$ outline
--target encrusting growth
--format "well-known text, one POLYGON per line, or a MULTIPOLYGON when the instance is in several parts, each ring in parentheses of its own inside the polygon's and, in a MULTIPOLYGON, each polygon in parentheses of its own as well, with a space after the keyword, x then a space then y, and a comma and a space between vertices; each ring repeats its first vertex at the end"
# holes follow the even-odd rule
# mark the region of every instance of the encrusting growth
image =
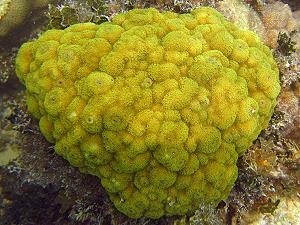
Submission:
POLYGON ((182 215, 197 209, 200 203, 216 204, 227 197, 237 177, 237 170, 236 162, 239 155, 243 154, 270 120, 280 88, 278 70, 269 48, 265 46, 254 32, 242 30, 226 20, 222 15, 212 8, 201 7, 187 14, 178 14, 170 12, 161 13, 154 9, 136 9, 115 16, 112 21, 98 25, 91 23, 75 24, 64 30, 50 30, 41 35, 40 39, 25 44, 20 48, 16 62, 17 74, 20 80, 27 88, 28 109, 40 122, 41 131, 49 142, 55 143, 55 151, 83 172, 98 176, 117 209, 132 218, 146 217, 151 218, 174 215, 182 215))

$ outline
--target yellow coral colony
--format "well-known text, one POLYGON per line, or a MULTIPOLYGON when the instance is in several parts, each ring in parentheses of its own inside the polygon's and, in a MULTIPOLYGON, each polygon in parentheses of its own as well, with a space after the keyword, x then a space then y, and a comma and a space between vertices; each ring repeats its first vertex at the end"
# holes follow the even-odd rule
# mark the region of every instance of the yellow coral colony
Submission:
POLYGON ((37 41, 26 43, 20 48, 16 62, 17 74, 20 80, 26 86, 28 109, 39 121, 41 131, 49 142, 55 143, 56 152, 82 171, 99 177, 103 185, 117 209, 132 218, 158 218, 164 215, 182 215, 196 210, 200 202, 216 204, 227 197, 237 177, 236 159, 251 145, 262 129, 266 127, 271 116, 280 88, 277 67, 270 51, 253 32, 239 29, 212 8, 201 7, 188 14, 178 14, 170 12, 161 13, 154 9, 137 9, 115 16, 112 21, 97 25, 92 23, 76 24, 64 30, 48 30, 37 41))

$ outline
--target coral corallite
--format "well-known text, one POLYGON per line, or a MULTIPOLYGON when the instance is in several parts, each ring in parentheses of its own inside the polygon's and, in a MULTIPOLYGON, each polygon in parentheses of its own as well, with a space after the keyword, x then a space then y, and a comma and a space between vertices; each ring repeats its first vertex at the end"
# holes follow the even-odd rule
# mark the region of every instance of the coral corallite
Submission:
POLYGON ((201 202, 216 204, 227 197, 237 177, 238 170, 236 164, 238 156, 244 153, 258 135, 267 125, 273 111, 280 88, 278 70, 269 48, 264 45, 255 33, 237 28, 213 8, 201 7, 187 14, 178 14, 171 12, 161 13, 154 9, 137 9, 115 16, 112 21, 97 25, 92 23, 76 24, 64 30, 48 30, 38 40, 23 44, 19 51, 16 63, 17 76, 26 85, 28 110, 39 120, 40 130, 49 142, 55 143, 55 151, 83 172, 98 176, 117 209, 132 218, 158 218, 162 216, 181 215, 196 210, 201 202))

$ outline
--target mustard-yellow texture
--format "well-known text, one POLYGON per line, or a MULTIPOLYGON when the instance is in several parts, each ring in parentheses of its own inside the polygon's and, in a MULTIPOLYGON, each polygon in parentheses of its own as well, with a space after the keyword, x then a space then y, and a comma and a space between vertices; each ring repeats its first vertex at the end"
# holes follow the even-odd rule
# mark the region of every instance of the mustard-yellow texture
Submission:
POLYGON ((84 172, 98 176, 117 209, 132 218, 158 218, 164 215, 181 215, 198 208, 200 202, 212 202, 216 204, 227 197, 237 177, 237 159, 251 144, 269 121, 280 89, 277 66, 268 47, 264 45, 255 33, 239 29, 212 8, 201 7, 188 14, 178 14, 170 12, 159 13, 156 9, 137 9, 115 16, 112 21, 97 25, 91 23, 77 24, 63 30, 48 30, 37 41, 26 43, 20 48, 16 63, 18 78, 26 85, 28 109, 39 121, 40 129, 48 141, 54 143, 56 152, 84 172))

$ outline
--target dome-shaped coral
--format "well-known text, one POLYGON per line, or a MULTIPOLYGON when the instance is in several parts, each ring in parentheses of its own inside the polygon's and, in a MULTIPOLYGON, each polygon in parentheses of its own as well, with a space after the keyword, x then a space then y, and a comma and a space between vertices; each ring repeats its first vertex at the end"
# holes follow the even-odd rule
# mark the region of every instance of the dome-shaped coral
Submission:
POLYGON ((48 141, 55 143, 55 151, 82 171, 98 176, 117 209, 133 218, 145 217, 158 218, 164 215, 180 215, 196 209, 200 202, 217 203, 228 195, 237 177, 236 159, 251 145, 262 129, 266 127, 271 116, 280 89, 277 67, 270 51, 253 32, 239 29, 214 9, 203 7, 193 11, 189 14, 178 14, 170 12, 161 13, 154 9, 137 9, 115 16, 112 21, 97 25, 91 23, 77 24, 63 30, 48 30, 37 41, 26 43, 20 48, 16 62, 17 75, 27 88, 28 108, 40 122, 40 129, 48 141))

